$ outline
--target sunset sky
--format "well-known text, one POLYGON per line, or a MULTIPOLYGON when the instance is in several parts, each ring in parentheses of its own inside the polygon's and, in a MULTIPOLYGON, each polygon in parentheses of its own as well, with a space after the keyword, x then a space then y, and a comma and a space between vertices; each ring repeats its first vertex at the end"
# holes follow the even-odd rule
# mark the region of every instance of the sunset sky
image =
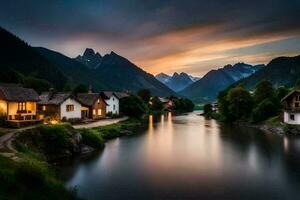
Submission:
POLYGON ((10 1, 0 0, 0 25, 25 40, 33 46, 43 46, 63 53, 71 57, 75 57, 83 52, 86 47, 94 48, 102 55, 113 51, 127 58, 150 73, 156 74, 160 72, 170 73, 184 71, 194 75, 201 76, 211 69, 238 62, 246 62, 251 64, 266 63, 272 58, 283 55, 300 55, 300 0, 186 0, 96 0, 16 0, 10 1))

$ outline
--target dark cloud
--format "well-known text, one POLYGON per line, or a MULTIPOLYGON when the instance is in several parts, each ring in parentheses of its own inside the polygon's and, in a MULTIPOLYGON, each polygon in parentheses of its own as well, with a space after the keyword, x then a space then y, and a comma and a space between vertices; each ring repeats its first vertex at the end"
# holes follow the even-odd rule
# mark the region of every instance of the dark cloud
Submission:
MULTIPOLYGON (((77 0, 20 0, 8 1, 0 0, 0 25, 19 35, 34 45, 48 45, 55 49, 61 50, 70 55, 74 56, 82 50, 83 46, 92 44, 99 45, 98 49, 105 51, 111 48, 135 60, 142 60, 147 59, 147 55, 143 53, 145 58, 141 58, 138 51, 128 48, 133 46, 143 52, 160 47, 147 42, 167 35, 188 30, 200 30, 217 27, 205 37, 201 34, 192 38, 185 44, 174 46, 173 41, 164 43, 168 46, 157 50, 157 54, 164 56, 169 53, 173 54, 177 52, 189 51, 193 48, 192 41, 202 41, 206 43, 210 41, 239 40, 248 40, 252 38, 286 35, 299 35, 300 29, 300 0, 294 0, 223 0, 169 0, 149 0, 145 1, 137 0, 91 0, 87 1, 77 0), (67 50, 73 41, 75 47, 71 50, 67 50), (66 42, 65 47, 61 46, 64 40, 66 42)), ((160 56, 149 53, 149 58, 160 56)))

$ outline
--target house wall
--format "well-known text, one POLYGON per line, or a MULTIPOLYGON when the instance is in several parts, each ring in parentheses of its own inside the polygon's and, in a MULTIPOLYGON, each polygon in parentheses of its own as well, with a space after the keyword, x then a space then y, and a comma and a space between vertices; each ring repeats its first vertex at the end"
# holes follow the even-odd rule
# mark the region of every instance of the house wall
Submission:
POLYGON ((285 103, 288 109, 293 109, 291 110, 300 109, 300 105, 300 101, 297 101, 297 96, 300 96, 300 93, 299 92, 295 92, 287 101, 286 103, 285 103), (296 103, 298 103, 299 105, 299 107, 296 107, 296 103))
POLYGON ((28 112, 22 113, 17 113, 18 109, 18 102, 8 102, 8 116, 12 116, 11 117, 10 119, 15 120, 15 115, 27 116, 28 115, 34 115, 35 117, 36 113, 36 102, 26 102, 26 111, 28 112))
POLYGON ((60 120, 60 106, 56 105, 38 105, 38 107, 39 119, 43 119, 45 117, 49 117, 57 119, 55 120, 60 120), (43 110, 43 106, 45 106, 45 110, 43 110))
POLYGON ((119 114, 119 99, 115 96, 114 95, 110 97, 110 99, 105 100, 108 105, 106 107, 106 113, 109 113, 110 112, 114 114, 119 114))
POLYGON ((284 123, 291 124, 298 124, 299 126, 300 122, 300 113, 294 113, 286 111, 284 113, 284 123), (291 115, 294 115, 294 120, 291 119, 291 115))
POLYGON ((101 98, 99 98, 95 103, 93 106, 92 111, 92 115, 93 119, 104 118, 106 117, 106 105, 103 99, 101 98))
POLYGON ((7 102, 4 100, 0 100, 0 114, 2 115, 6 115, 7 113, 7 102))
POLYGON ((61 111, 60 116, 62 120, 65 116, 66 119, 80 119, 81 117, 81 104, 73 99, 69 98, 63 102, 60 106, 60 113, 61 111), (69 112, 68 113, 66 109, 67 105, 74 105, 74 111, 69 112))

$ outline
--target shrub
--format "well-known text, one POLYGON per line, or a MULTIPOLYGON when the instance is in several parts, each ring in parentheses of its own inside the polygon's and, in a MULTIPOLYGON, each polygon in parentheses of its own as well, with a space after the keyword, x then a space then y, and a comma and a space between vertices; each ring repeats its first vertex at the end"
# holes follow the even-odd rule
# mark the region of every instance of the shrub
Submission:
POLYGON ((267 99, 258 104, 258 106, 254 108, 252 115, 252 121, 255 122, 260 122, 265 120, 268 119, 268 118, 276 115, 278 111, 277 106, 271 101, 267 99))
POLYGON ((203 108, 203 112, 205 116, 209 116, 212 112, 212 105, 210 104, 205 104, 203 108))
POLYGON ((67 128, 61 125, 53 125, 49 126, 44 126, 40 128, 40 133, 42 137, 45 144, 44 149, 48 154, 54 154, 64 152, 67 150, 72 150, 74 145, 71 139, 71 134, 67 129, 67 128))
POLYGON ((99 149, 104 148, 104 141, 101 135, 96 130, 90 129, 81 129, 80 132, 82 136, 82 142, 87 145, 92 147, 95 148, 99 149))

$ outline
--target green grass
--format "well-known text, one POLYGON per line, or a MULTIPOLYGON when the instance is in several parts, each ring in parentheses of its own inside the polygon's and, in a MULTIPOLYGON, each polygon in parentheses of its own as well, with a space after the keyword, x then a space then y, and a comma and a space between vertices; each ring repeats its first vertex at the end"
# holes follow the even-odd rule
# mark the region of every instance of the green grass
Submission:
POLYGON ((44 200, 57 199, 76 199, 76 192, 67 190, 62 182, 57 180, 53 172, 49 167, 47 163, 43 161, 41 161, 24 156, 21 162, 16 162, 4 157, 0 156, 0 195, 1 199, 5 199, 9 200, 18 199, 44 200))
POLYGON ((5 132, 0 131, 0 137, 6 134, 5 132))
MULTIPOLYGON (((63 183, 56 177, 55 172, 48 162, 49 158, 55 154, 62 154, 66 151, 72 151, 74 144, 74 139, 71 137, 78 132, 68 124, 64 124, 60 125, 46 125, 30 130, 25 131, 18 135, 14 143, 16 150, 18 151, 17 156, 21 158, 21 162, 16 162, 7 158, 0 156, 0 199, 14 199, 18 199, 43 200, 54 199, 61 200, 76 199, 76 190, 69 190, 65 188, 63 183)), ((85 129, 79 130, 82 136, 82 143, 99 149, 104 147, 104 141, 113 138, 127 134, 128 132, 135 133, 138 131, 142 124, 140 120, 132 119, 128 119, 128 120, 107 126, 90 129, 85 129)))
POLYGON ((118 123, 105 126, 99 127, 92 129, 102 136, 104 140, 108 140, 111 139, 125 135, 128 131, 132 133, 132 134, 137 133, 142 124, 141 121, 136 119, 131 118, 124 121, 118 123))

